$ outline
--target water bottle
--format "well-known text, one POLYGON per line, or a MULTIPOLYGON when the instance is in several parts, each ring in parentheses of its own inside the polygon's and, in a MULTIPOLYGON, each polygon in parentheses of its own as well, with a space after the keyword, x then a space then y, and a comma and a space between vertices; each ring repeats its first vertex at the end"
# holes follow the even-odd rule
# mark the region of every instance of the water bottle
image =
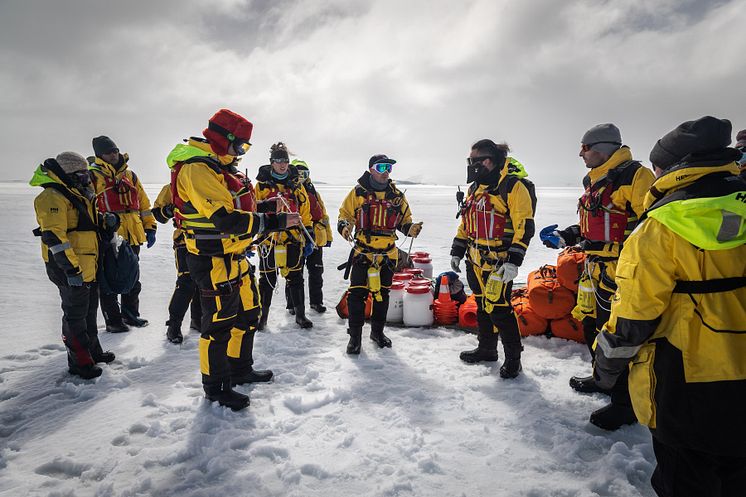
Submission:
POLYGON ((495 304, 500 300, 503 290, 503 283, 500 279, 496 271, 492 271, 487 280, 484 291, 484 305, 486 313, 492 313, 495 304))
POLYGON ((372 266, 367 269, 368 288, 371 293, 378 302, 382 300, 380 293, 381 285, 380 274, 380 270, 376 267, 372 266))
POLYGON ((578 284, 577 306, 582 314, 591 315, 595 312, 595 294, 592 280, 585 271, 580 278, 578 284))
POLYGON ((276 268, 280 268, 281 269, 287 267, 287 249, 286 245, 278 244, 275 247, 275 264, 276 268))

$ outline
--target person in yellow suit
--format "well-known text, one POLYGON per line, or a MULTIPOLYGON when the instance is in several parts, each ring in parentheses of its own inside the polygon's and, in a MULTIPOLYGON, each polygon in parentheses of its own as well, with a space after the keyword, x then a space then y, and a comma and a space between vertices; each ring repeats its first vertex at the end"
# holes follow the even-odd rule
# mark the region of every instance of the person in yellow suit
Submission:
MULTIPOLYGON (((327 309, 323 302, 323 248, 332 246, 332 230, 326 208, 321 196, 310 178, 310 172, 306 162, 295 158, 291 163, 298 172, 299 178, 307 192, 309 201, 309 209, 313 226, 311 233, 315 241, 315 248, 305 259, 305 265, 308 272, 309 307, 319 313, 324 313, 327 309)), ((286 307, 291 314, 295 314, 292 298, 288 284, 285 287, 286 307)))
MULTIPOLYGON (((655 178, 653 172, 634 159, 628 146, 623 145, 620 131, 613 123, 592 126, 582 137, 580 155, 589 171, 583 180, 584 192, 578 203, 579 223, 558 231, 556 224, 545 228, 539 234, 547 247, 563 248, 567 245, 577 245, 586 253, 587 261, 578 294, 578 305, 572 313, 581 321, 586 343, 593 358, 595 352, 592 346, 597 334, 609 317, 611 297, 616 289, 615 278, 617 260, 627 237, 634 229, 643 210, 643 200, 655 178)), ((636 423, 627 387, 626 376, 620 376, 618 384, 610 391, 600 391, 590 374, 570 377, 569 384, 574 390, 586 393, 600 392, 610 395, 611 402, 590 415, 590 422, 603 429, 613 431, 624 425, 636 423)))
POLYGON ((299 213, 303 226, 273 234, 258 246, 260 261, 260 290, 262 306, 262 316, 259 326, 260 331, 266 327, 273 294, 277 284, 277 271, 286 279, 296 323, 303 329, 313 328, 313 323, 305 316, 305 304, 303 271, 306 257, 311 254, 314 248, 314 241, 307 237, 313 231, 308 194, 295 167, 290 165, 289 153, 285 144, 279 141, 270 148, 270 164, 260 167, 257 175, 256 196, 258 201, 278 213, 284 212, 299 213))
POLYGON ((731 142, 731 122, 708 116, 683 123, 657 141, 649 156, 657 177, 644 201, 645 212, 637 228, 626 241, 616 268, 617 290, 613 298, 610 318, 596 339, 594 377, 601 388, 611 388, 622 374, 629 371, 629 389, 637 419, 651 430, 657 465, 652 476, 652 486, 659 496, 687 496, 742 497, 746 489, 746 303, 746 181, 737 175, 740 152, 728 146, 731 142))
POLYGON ((344 239, 354 243, 347 264, 346 274, 350 279, 348 299, 348 333, 350 337, 346 352, 353 355, 360 354, 362 330, 364 325, 366 301, 369 293, 373 294, 370 338, 381 348, 392 346, 392 342, 384 333, 385 323, 389 302, 389 291, 400 254, 396 245, 397 231, 414 238, 420 234, 422 223, 413 223, 410 207, 403 193, 396 186, 389 176, 396 161, 382 154, 372 156, 369 160, 368 170, 358 180, 357 186, 351 190, 340 207, 337 229, 344 239))
POLYGON ((167 162, 172 172, 172 197, 174 205, 174 217, 185 238, 188 270, 200 290, 202 317, 199 351, 203 386, 207 399, 237 411, 249 406, 249 397, 232 389, 234 385, 270 381, 273 375, 271 370, 253 370, 253 349, 255 333, 261 312, 259 297, 254 276, 254 267, 249 263, 248 254, 256 236, 298 225, 300 221, 298 214, 281 214, 259 213, 251 181, 237 169, 238 159, 248 150, 253 124, 243 117, 227 109, 220 109, 209 121, 202 138, 192 137, 184 144, 178 144, 168 156, 167 162))
POLYGON ((517 320, 510 301, 512 285, 535 231, 533 216, 535 201, 528 187, 517 175, 508 175, 510 163, 507 145, 499 145, 487 138, 473 144, 468 160, 467 181, 471 184, 461 211, 461 222, 451 248, 451 267, 456 272, 460 272, 460 262, 466 256, 467 281, 477 300, 478 346, 474 349, 460 353, 460 359, 468 363, 498 361, 497 343, 499 336, 503 344, 505 360, 499 371, 501 378, 516 378, 522 369, 521 360, 522 345, 517 320))
POLYGON ((97 331, 98 287, 96 280, 99 258, 99 243, 106 227, 109 239, 120 222, 115 214, 100 215, 96 209, 86 159, 81 155, 74 152, 64 152, 53 158, 48 159, 37 168, 29 185, 45 189, 33 200, 39 228, 33 232, 41 238, 42 255, 48 277, 58 288, 62 304, 62 338, 67 350, 69 373, 88 379, 99 377, 103 372, 95 363, 110 363, 116 358, 112 352, 102 350, 97 331))
MULTIPOLYGON (((176 285, 169 303, 169 317, 166 323, 167 327, 166 335, 169 342, 177 344, 184 342, 181 326, 188 307, 191 311, 190 329, 200 331, 202 316, 199 291, 190 274, 187 263, 187 253, 184 232, 174 222, 173 245, 177 275, 176 285)), ((152 211, 157 221, 164 224, 173 219, 174 215, 174 207, 171 192, 171 183, 163 186, 154 203, 152 211)))
MULTIPOLYGON (((150 209, 151 205, 139 179, 128 165, 129 156, 121 153, 116 145, 108 136, 99 136, 92 140, 95 157, 89 167, 96 196, 97 206, 100 212, 109 212, 117 214, 121 221, 119 233, 132 247, 135 253, 139 256, 140 246, 146 242, 149 249, 155 243, 156 221, 150 209)), ((130 292, 123 294, 120 308, 117 295, 101 292, 100 300, 108 332, 125 332, 129 330, 128 326, 142 327, 147 325, 148 321, 140 317, 139 308, 139 295, 141 291, 141 284, 138 280, 130 292)))

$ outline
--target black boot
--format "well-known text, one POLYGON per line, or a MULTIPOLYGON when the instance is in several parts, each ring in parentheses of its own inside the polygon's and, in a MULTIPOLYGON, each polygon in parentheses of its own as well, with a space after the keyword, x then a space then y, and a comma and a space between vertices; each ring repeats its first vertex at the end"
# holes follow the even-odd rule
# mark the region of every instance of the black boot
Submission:
POLYGON ((392 347, 392 343, 390 339, 383 333, 385 323, 371 322, 371 328, 370 339, 374 341, 378 344, 379 348, 392 347))
POLYGON ((230 380, 229 380, 214 384, 203 384, 203 386, 207 399, 212 402, 217 402, 222 406, 228 407, 234 411, 239 411, 249 406, 250 401, 248 396, 234 391, 232 389, 230 380))
POLYGON ((102 369, 95 365, 87 365, 83 366, 69 365, 68 371, 70 374, 78 376, 84 379, 92 379, 98 377, 102 374, 102 369))
POLYGON ((110 333, 121 333, 130 331, 130 328, 120 320, 121 321, 114 321, 106 323, 106 331, 110 333))
POLYGON ((292 308, 286 308, 287 311, 290 315, 295 316, 296 314, 296 313, 295 309, 291 307, 292 308))
POLYGON ((122 309, 122 314, 123 322, 127 325, 137 327, 144 327, 148 325, 149 321, 140 317, 139 315, 124 306, 122 309))
POLYGON ((167 323, 168 327, 167 330, 167 337, 168 341, 175 344, 179 344, 183 342, 183 336, 181 330, 181 326, 178 324, 169 320, 167 323))
POLYGON ((351 326, 347 331, 350 336, 350 338, 347 346, 346 353, 352 355, 359 355, 361 350, 361 344, 362 326, 356 327, 351 326))
POLYGON ((253 383, 268 382, 272 380, 273 376, 273 372, 270 370, 253 370, 253 368, 247 373, 242 375, 236 376, 231 376, 232 385, 241 385, 249 383, 253 383))
POLYGON ((308 329, 313 327, 313 323, 305 316, 305 309, 304 305, 300 305, 295 307, 295 320, 298 325, 303 329, 308 329))
POLYGON ((95 363, 112 363, 115 359, 115 353, 108 351, 103 351, 99 341, 96 336, 94 343, 90 347, 90 351, 91 357, 95 363))
POLYGON ((576 391, 583 393, 602 393, 610 396, 610 391, 600 388, 596 383, 592 375, 583 377, 579 376, 574 376, 570 378, 569 383, 571 387, 576 391))
POLYGON ((319 303, 314 303, 316 304, 310 304, 310 308, 319 313, 325 313, 327 309, 323 304, 319 303))
POLYGON ((622 426, 637 423, 637 418, 631 406, 612 403, 604 407, 593 412, 590 417, 590 422, 596 426, 605 430, 610 431, 616 430, 622 426))
POLYGON ((503 343, 506 358, 504 363, 501 367, 499 373, 502 379, 511 379, 517 377, 522 369, 521 361, 520 360, 523 348, 519 341, 518 343, 503 343))
POLYGON ((467 351, 461 352, 459 357, 463 361, 468 363, 489 362, 494 362, 498 360, 497 344, 498 340, 498 334, 493 332, 494 326, 488 314, 482 310, 477 312, 478 332, 478 344, 477 348, 467 351))

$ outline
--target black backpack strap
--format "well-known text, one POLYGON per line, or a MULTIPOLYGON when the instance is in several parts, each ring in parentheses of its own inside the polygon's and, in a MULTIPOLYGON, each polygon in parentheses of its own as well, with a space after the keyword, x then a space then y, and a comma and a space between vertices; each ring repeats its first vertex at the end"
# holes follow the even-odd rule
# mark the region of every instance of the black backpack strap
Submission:
POLYGON ((49 188, 55 190, 64 196, 68 200, 79 213, 78 227, 69 231, 99 231, 98 226, 94 223, 82 201, 66 188, 64 186, 57 183, 49 183, 42 185, 45 188, 49 188))

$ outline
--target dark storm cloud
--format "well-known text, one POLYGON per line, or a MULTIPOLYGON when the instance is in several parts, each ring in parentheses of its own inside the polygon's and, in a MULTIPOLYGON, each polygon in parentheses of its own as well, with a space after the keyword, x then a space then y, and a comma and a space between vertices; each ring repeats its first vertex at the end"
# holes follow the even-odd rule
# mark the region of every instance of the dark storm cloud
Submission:
POLYGON ((166 181, 165 155, 182 137, 199 133, 216 108, 229 107, 255 122, 254 146, 245 160, 250 170, 266 160, 269 144, 281 139, 311 163, 318 180, 353 181, 373 153, 389 153, 400 160, 395 175, 452 183, 463 181, 463 160, 471 143, 485 137, 508 141, 538 184, 577 184, 585 169, 577 156, 579 138, 588 127, 601 122, 616 122, 638 157, 645 158, 654 140, 683 120, 711 114, 733 119, 735 127, 746 127, 746 111, 736 95, 746 75, 740 56, 745 12, 734 2, 619 0, 615 2, 543 0, 521 2, 484 0, 398 2, 393 0, 261 1, 149 1, 111 2, 74 0, 62 1, 0 2, 0 86, 1 148, 17 151, 17 160, 0 165, 0 179, 26 178, 37 162, 66 148, 89 154, 91 136, 107 134, 131 154, 134 167, 145 181, 166 181))

